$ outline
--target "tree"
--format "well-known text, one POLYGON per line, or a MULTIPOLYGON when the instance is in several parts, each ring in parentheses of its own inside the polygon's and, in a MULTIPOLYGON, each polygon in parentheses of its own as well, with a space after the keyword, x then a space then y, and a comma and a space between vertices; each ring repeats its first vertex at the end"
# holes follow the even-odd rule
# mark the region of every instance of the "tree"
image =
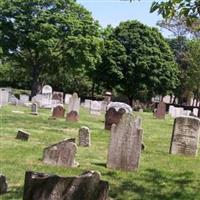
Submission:
POLYGON ((163 18, 171 18, 175 16, 176 15, 183 16, 187 18, 187 22, 190 24, 196 19, 200 17, 200 0, 166 0, 168 1, 155 2, 155 0, 152 4, 150 12, 158 11, 158 13, 162 15, 163 18))
POLYGON ((90 13, 80 5, 71 0, 14 0, 12 1, 2 0, 0 4, 0 31, 0 45, 3 51, 3 55, 19 64, 21 68, 26 69, 26 72, 30 77, 32 96, 36 95, 39 79, 43 73, 48 72, 49 73, 58 71, 58 67, 65 67, 65 71, 67 72, 69 66, 72 68, 78 68, 79 64, 82 66, 87 65, 92 66, 97 62, 96 53, 93 57, 93 51, 88 51, 84 45, 87 41, 87 46, 91 49, 93 48, 95 39, 94 38, 99 36, 99 26, 92 18, 90 13), (76 52, 71 49, 76 48, 79 47, 79 55, 76 55, 77 51, 76 52), (71 54, 69 58, 69 49, 70 47, 71 54), (87 59, 88 53, 90 60, 87 59), (73 55, 74 59, 70 59, 73 55))
POLYGON ((110 84, 114 78, 118 91, 127 96, 131 105, 133 99, 144 99, 144 97, 149 99, 152 95, 159 94, 163 95, 174 88, 177 84, 177 75, 178 71, 175 63, 173 57, 172 53, 168 45, 162 36, 155 28, 151 28, 140 23, 136 21, 126 21, 128 22, 123 22, 117 27, 114 30, 111 38, 112 40, 107 42, 108 44, 112 43, 113 48, 105 48, 108 50, 105 52, 106 58, 102 60, 107 62, 101 64, 102 68, 101 68, 104 72, 104 76, 109 78, 103 81, 110 84), (115 72, 115 76, 113 78, 113 73, 109 75, 110 71, 110 67, 115 72), (117 46, 121 53, 115 51, 117 50, 117 46), (116 39, 120 45, 117 44, 116 39), (112 56, 118 54, 118 56, 112 56), (121 58, 119 54, 121 54, 121 58))

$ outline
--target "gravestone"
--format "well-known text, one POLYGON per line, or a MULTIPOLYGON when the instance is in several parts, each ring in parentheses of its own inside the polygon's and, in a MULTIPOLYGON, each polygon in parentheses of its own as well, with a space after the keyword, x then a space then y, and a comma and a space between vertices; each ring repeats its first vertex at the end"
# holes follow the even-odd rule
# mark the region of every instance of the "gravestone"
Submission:
POLYGON ((157 108, 156 112, 155 113, 155 117, 159 119, 165 119, 166 109, 166 104, 163 102, 159 102, 157 108))
POLYGON ((38 115, 38 107, 37 103, 32 103, 31 108, 31 114, 34 115, 38 115))
POLYGON ((198 148, 200 131, 200 121, 198 118, 192 117, 187 117, 181 116, 183 117, 179 117, 174 120, 174 123, 172 135, 170 149, 170 153, 173 154, 183 155, 190 156, 196 156, 198 152, 198 148))
POLYGON ((79 98, 77 93, 73 93, 72 97, 70 99, 68 107, 68 111, 66 119, 69 121, 77 121, 79 120, 79 116, 80 102, 80 98, 79 98))
POLYGON ((95 115, 100 115, 101 113, 101 103, 100 103, 97 101, 91 101, 90 108, 90 114, 95 115))
POLYGON ((85 98, 84 104, 84 108, 85 108, 89 109, 91 105, 92 100, 86 99, 85 98))
POLYGON ((9 101, 9 93, 6 89, 2 88, 0 88, 0 105, 7 105, 9 101))
POLYGON ((21 140, 26 141, 29 139, 30 134, 29 133, 22 130, 18 130, 18 132, 16 138, 17 139, 21 140))
POLYGON ((53 109, 52 117, 55 118, 64 118, 65 112, 65 110, 62 105, 58 105, 54 108, 53 109))
POLYGON ((54 91, 52 96, 52 100, 57 100, 59 104, 60 103, 63 103, 63 92, 58 92, 54 91))
POLYGON ((4 175, 0 174, 0 194, 3 194, 7 192, 8 190, 8 186, 6 178, 4 175))
POLYGON ((132 112, 132 108, 128 105, 124 103, 118 102, 114 102, 110 103, 107 107, 107 110, 105 116, 105 129, 107 130, 111 130, 112 123, 113 124, 118 124, 124 113, 130 113, 132 112))
POLYGON ((75 140, 73 137, 72 139, 64 140, 58 143, 52 145, 44 149, 43 156, 43 162, 46 164, 62 166, 67 167, 75 167, 79 164, 75 162, 75 155, 77 151, 77 145, 75 144, 75 140))
POLYGON ((49 85, 45 85, 44 87, 43 85, 42 92, 42 107, 47 108, 51 108, 52 106, 52 87, 49 85))
POLYGON ((69 101, 72 96, 71 94, 65 94, 65 104, 69 104, 69 101))
POLYGON ((12 105, 18 105, 19 101, 20 100, 13 95, 11 95, 9 99, 9 103, 12 105))
POLYGON ((79 146, 88 147, 91 145, 90 131, 88 127, 82 126, 79 130, 79 146))
POLYGON ((51 175, 37 172, 27 171, 25 175, 24 188, 23 200, 108 200, 108 193, 109 185, 107 181, 102 181, 100 176, 101 176, 99 172, 89 171, 85 172, 79 176, 69 177, 62 177, 55 175, 51 175))
POLYGON ((25 104, 29 102, 29 96, 24 94, 20 95, 20 102, 21 104, 25 104))
POLYGON ((108 152, 108 156, 107 165, 108 168, 126 170, 124 171, 129 171, 137 169, 139 167, 140 153, 141 155, 142 138, 143 130, 140 128, 141 124, 141 119, 139 118, 134 117, 132 114, 128 113, 129 114, 124 114, 118 125, 113 124, 112 126, 110 140, 108 152))

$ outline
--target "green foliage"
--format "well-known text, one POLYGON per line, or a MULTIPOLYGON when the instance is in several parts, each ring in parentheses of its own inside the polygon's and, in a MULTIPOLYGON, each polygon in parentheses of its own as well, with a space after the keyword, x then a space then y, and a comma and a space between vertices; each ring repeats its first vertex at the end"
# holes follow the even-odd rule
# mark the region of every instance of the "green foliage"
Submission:
POLYGON ((177 78, 177 74, 178 72, 177 67, 174 61, 172 53, 168 45, 162 36, 155 28, 151 28, 140 23, 136 21, 129 21, 121 23, 118 27, 116 27, 113 33, 113 38, 117 40, 125 49, 125 53, 126 55, 124 61, 119 64, 120 73, 123 75, 120 81, 120 86, 119 90, 124 94, 130 99, 142 99, 149 98, 153 95, 158 94, 165 94, 169 91, 176 87, 178 81, 177 78))

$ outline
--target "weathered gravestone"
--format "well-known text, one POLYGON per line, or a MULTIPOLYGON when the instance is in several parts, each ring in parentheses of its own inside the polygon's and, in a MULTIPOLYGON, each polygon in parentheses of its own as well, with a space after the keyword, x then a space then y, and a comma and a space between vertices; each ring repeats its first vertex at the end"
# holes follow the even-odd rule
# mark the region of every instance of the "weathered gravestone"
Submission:
POLYGON ((22 130, 18 130, 18 132, 16 138, 17 139, 21 140, 26 141, 29 139, 30 134, 29 133, 22 130))
POLYGON ((126 170, 124 171, 129 171, 137 169, 139 167, 139 163, 141 151, 142 139, 143 130, 140 128, 141 124, 141 119, 139 118, 134 117, 132 114, 128 113, 129 114, 124 114, 118 125, 113 124, 112 127, 111 131, 110 142, 108 151, 108 155, 107 166, 108 168, 126 170))
POLYGON ((170 149, 170 153, 173 154, 183 155, 190 156, 196 156, 198 152, 198 148, 200 131, 200 120, 194 117, 187 117, 181 116, 183 117, 179 117, 174 120, 174 123, 172 135, 170 149))
POLYGON ((65 112, 65 110, 62 105, 57 105, 57 106, 53 108, 52 117, 55 118, 64 118, 65 112))
POLYGON ((101 113, 101 103, 97 101, 91 101, 90 108, 90 114, 96 115, 100 115, 101 113))
POLYGON ((65 104, 69 104, 69 101, 72 96, 71 94, 65 94, 65 102, 64 100, 65 104))
POLYGON ((20 96, 20 100, 19 100, 22 105, 23 103, 23 105, 29 102, 29 96, 25 94, 21 94, 20 96))
POLYGON ((63 92, 58 92, 54 91, 52 97, 53 100, 57 100, 59 103, 63 103, 63 96, 64 96, 63 92))
POLYGON ((108 195, 109 185, 107 181, 100 180, 100 173, 98 172, 88 171, 84 173, 79 176, 69 177, 62 177, 55 175, 51 175, 42 173, 27 171, 25 175, 24 188, 23 200, 108 200, 108 195))
POLYGON ((79 130, 79 146, 87 147, 91 145, 90 131, 88 127, 82 126, 79 130))
POLYGON ((165 118, 166 110, 166 104, 163 102, 159 102, 157 108, 155 115, 156 118, 160 119, 164 119, 165 118))
POLYGON ((85 98, 84 104, 84 108, 85 108, 89 109, 91 106, 91 104, 92 100, 86 99, 85 98))
POLYGON ((8 185, 6 179, 6 177, 4 175, 0 174, 0 194, 3 194, 7 192, 8 190, 8 185))
POLYGON ((67 120, 72 121, 77 121, 79 120, 79 116, 80 102, 80 98, 79 98, 77 93, 73 93, 72 97, 70 99, 68 107, 67 119, 67 120))
POLYGON ((124 113, 130 113, 132 112, 132 108, 128 105, 124 103, 118 102, 114 102, 110 103, 107 107, 107 110, 105 116, 105 129, 107 130, 111 130, 112 123, 113 124, 118 124, 124 113))
POLYGON ((31 108, 31 114, 34 115, 38 115, 38 107, 37 103, 32 103, 31 108))
POLYGON ((76 162, 75 161, 75 155, 77 151, 77 145, 75 144, 75 140, 73 137, 72 139, 64 140, 58 143, 52 145, 44 149, 43 156, 43 162, 47 164, 62 166, 69 167, 75 167, 79 164, 76 162))
POLYGON ((44 87, 43 85, 42 92, 42 107, 49 108, 51 108, 52 104, 52 87, 49 85, 45 85, 44 87))
POLYGON ((0 88, 0 105, 7 105, 9 101, 9 90, 6 89, 8 88, 0 88))

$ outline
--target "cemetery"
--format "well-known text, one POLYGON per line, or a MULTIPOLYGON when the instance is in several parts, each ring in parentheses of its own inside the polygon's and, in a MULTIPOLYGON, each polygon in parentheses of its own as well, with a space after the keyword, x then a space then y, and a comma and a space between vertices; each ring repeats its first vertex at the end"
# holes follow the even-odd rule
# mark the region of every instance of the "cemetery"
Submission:
POLYGON ((120 0, 105 1, 101 0, 38 0, 1 0, 0 7, 0 200, 200 200, 200 15, 200 0, 148 0, 144 1, 120 0))

